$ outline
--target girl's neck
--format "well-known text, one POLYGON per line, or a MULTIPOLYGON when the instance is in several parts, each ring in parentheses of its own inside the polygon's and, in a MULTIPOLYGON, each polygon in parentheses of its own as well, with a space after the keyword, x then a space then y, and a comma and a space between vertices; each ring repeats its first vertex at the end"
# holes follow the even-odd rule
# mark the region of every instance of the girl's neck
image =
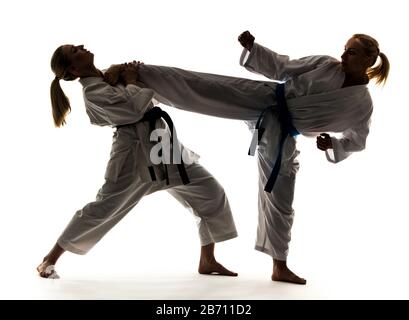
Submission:
POLYGON ((345 74, 345 77, 344 82, 342 87, 346 87, 358 85, 365 85, 369 83, 369 79, 367 75, 366 74, 358 76, 356 76, 345 74))
POLYGON ((83 71, 80 77, 80 78, 93 77, 103 77, 103 73, 98 69, 94 66, 93 67, 83 71))

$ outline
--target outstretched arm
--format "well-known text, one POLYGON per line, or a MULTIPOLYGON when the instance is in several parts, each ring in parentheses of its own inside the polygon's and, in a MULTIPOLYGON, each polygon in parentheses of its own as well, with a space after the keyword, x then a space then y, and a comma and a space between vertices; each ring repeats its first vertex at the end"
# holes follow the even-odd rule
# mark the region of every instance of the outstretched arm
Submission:
POLYGON ((273 51, 254 42, 255 38, 250 32, 246 31, 240 35, 238 39, 240 43, 244 48, 240 58, 240 65, 244 66, 246 69, 254 73, 261 74, 271 79, 285 81, 290 77, 304 73, 314 69, 322 62, 327 60, 329 56, 310 56, 299 59, 291 59, 286 55, 281 55, 273 51))

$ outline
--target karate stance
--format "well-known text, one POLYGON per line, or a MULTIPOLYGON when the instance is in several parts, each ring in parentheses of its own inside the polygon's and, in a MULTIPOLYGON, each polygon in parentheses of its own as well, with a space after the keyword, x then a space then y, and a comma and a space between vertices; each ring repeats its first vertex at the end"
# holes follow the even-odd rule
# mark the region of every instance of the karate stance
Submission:
POLYGON ((336 163, 345 159, 352 153, 364 149, 369 129, 369 123, 373 108, 367 85, 370 79, 375 79, 378 84, 386 81, 389 70, 389 63, 385 54, 381 53, 377 41, 368 35, 356 34, 346 43, 341 62, 330 56, 318 55, 292 60, 287 56, 278 54, 254 42, 255 38, 247 31, 239 35, 239 41, 244 48, 239 63, 248 70, 282 82, 260 81, 190 71, 169 67, 141 64, 138 70, 139 79, 145 86, 154 90, 156 99, 165 104, 189 111, 225 118, 245 120, 254 133, 253 140, 249 153, 253 154, 257 145, 259 176, 259 198, 258 203, 259 213, 256 245, 256 249, 273 257, 272 280, 304 284, 306 280, 296 275, 288 268, 286 263, 294 215, 292 206, 294 193, 295 178, 299 165, 296 158, 299 152, 296 148, 296 135, 300 133, 306 136, 315 136, 318 149, 324 151, 329 162, 336 163), (337 138, 325 132, 342 133, 342 137, 337 138))
POLYGON ((214 254, 215 243, 236 237, 237 233, 227 198, 222 187, 208 171, 195 161, 198 157, 178 142, 171 120, 167 114, 152 104, 153 90, 141 88, 136 85, 137 67, 131 64, 125 66, 119 77, 121 83, 114 87, 103 81, 103 73, 94 66, 94 55, 82 46, 62 45, 54 52, 51 62, 51 67, 56 76, 51 85, 51 98, 54 121, 57 128, 65 124, 65 118, 70 109, 69 101, 60 87, 59 80, 71 81, 79 78, 82 85, 86 109, 92 123, 101 126, 109 125, 117 128, 114 134, 111 155, 105 175, 106 181, 98 193, 95 201, 88 204, 76 213, 52 249, 37 268, 40 276, 46 278, 58 278, 55 268, 56 262, 66 250, 78 254, 85 254, 117 223, 135 206, 142 197, 160 190, 166 190, 186 207, 191 209, 198 220, 198 226, 201 245, 201 252, 198 270, 201 274, 217 274, 237 277, 237 273, 228 270, 216 261, 214 254), (167 161, 158 162, 156 157, 152 157, 153 144, 149 137, 159 130, 166 131, 161 137, 163 147, 156 153, 165 158, 177 149, 184 153, 182 159, 173 158, 171 162, 167 161))

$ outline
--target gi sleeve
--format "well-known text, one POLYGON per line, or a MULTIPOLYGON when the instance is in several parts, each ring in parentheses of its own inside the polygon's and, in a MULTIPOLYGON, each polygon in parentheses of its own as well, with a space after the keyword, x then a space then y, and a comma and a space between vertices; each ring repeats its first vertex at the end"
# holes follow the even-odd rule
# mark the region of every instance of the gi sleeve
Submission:
POLYGON ((342 137, 340 138, 331 137, 333 148, 325 151, 327 160, 333 163, 337 163, 345 159, 353 153, 365 149, 366 141, 367 136, 369 132, 369 121, 366 124, 360 127, 353 129, 349 129, 343 132, 342 137))
POLYGON ((154 94, 153 90, 145 88, 141 88, 135 85, 130 84, 125 87, 121 85, 116 86, 112 86, 102 81, 84 88, 84 96, 91 104, 87 105, 106 120, 112 126, 127 124, 136 122, 140 120, 148 109, 149 109, 153 106, 151 102, 154 94))
POLYGON ((327 56, 319 56, 319 55, 303 57, 303 58, 291 60, 288 55, 281 55, 256 43, 255 42, 250 52, 245 49, 244 48, 240 58, 240 65, 245 67, 248 70, 254 73, 261 74, 270 79, 284 81, 290 78, 312 70, 322 63, 334 58, 327 56))

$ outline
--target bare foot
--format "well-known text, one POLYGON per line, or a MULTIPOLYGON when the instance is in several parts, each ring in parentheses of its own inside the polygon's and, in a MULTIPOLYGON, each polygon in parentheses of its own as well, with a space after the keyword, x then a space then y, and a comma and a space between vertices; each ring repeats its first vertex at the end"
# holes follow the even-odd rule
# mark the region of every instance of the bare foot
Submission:
POLYGON ((222 265, 215 260, 207 261, 201 259, 199 265, 198 272, 201 274, 214 275, 233 276, 237 276, 238 274, 227 269, 222 265))
POLYGON ((283 263, 277 263, 275 262, 274 264, 272 277, 270 278, 274 281, 279 281, 292 283, 305 285, 306 284, 306 280, 302 278, 299 277, 295 274, 286 266, 285 262, 283 263))
POLYGON ((44 259, 44 261, 37 267, 37 271, 38 271, 40 277, 44 278, 55 279, 59 279, 59 277, 54 267, 56 267, 48 261, 44 259))

